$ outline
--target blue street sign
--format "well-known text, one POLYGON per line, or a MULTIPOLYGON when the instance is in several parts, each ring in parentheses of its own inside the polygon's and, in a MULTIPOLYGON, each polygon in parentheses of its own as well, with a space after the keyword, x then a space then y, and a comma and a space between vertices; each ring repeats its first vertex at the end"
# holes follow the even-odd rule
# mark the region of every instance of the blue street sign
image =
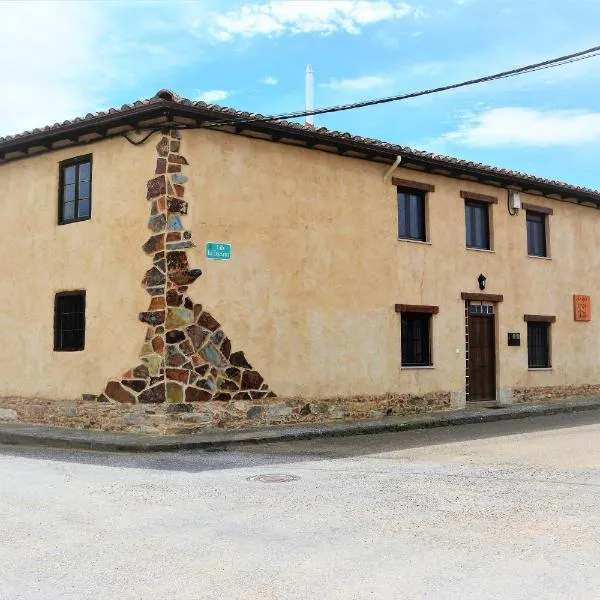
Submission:
POLYGON ((206 242, 206 258, 216 260, 231 260, 231 244, 227 243, 220 243, 206 242))

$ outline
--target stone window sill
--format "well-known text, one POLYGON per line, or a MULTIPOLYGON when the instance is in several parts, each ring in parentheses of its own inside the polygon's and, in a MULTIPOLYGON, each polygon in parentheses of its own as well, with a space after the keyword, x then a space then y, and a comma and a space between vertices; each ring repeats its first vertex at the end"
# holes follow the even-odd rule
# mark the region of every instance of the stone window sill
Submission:
POLYGON ((417 240, 405 238, 398 238, 398 241, 405 242, 407 242, 417 244, 427 245, 431 245, 433 244, 429 241, 425 240, 417 240))
POLYGON ((533 367, 535 368, 528 368, 528 371, 538 372, 540 371, 544 372, 553 371, 553 368, 551 367, 541 367, 537 368, 533 367))
POLYGON ((400 366, 401 370, 430 370, 435 368, 435 366, 434 365, 430 365, 418 366, 414 365, 416 366, 400 366))
POLYGON ((470 247, 466 247, 467 250, 472 251, 487 253, 495 253, 495 250, 491 249, 487 249, 470 247))
POLYGON ((59 226, 67 225, 69 224, 76 223, 80 223, 84 221, 88 221, 91 220, 91 214, 90 216, 78 217, 72 219, 60 221, 56 224, 59 226))
POLYGON ((541 256, 531 255, 527 255, 528 258, 543 260, 550 261, 552 260, 552 257, 548 256, 541 256))

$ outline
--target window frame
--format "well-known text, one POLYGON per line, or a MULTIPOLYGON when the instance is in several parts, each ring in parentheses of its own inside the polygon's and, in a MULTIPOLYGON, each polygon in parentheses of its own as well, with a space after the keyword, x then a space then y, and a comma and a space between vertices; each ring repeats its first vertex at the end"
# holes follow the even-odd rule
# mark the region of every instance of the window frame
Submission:
POLYGON ((464 202, 465 208, 465 244, 467 249, 483 250, 492 251, 492 233, 490 203, 469 198, 465 198, 464 202), (486 229, 485 234, 486 240, 486 244, 484 245, 469 244, 469 226, 470 222, 476 232, 476 223, 474 215, 470 220, 468 217, 468 208, 476 208, 485 212, 485 219, 483 220, 486 229))
POLYGON ((58 225, 71 224, 69 223, 79 222, 91 219, 92 209, 93 166, 93 158, 92 154, 88 154, 67 159, 59 162, 58 206, 58 225), (74 215, 78 215, 79 201, 79 169, 81 164, 89 163, 90 168, 89 185, 89 206, 88 215, 80 217, 76 216, 70 219, 65 219, 63 215, 64 209, 64 188, 65 172, 68 167, 76 166, 75 187, 74 215))
POLYGON ((71 291, 56 292, 54 302, 54 343, 53 348, 55 352, 72 352, 83 351, 85 347, 86 321, 86 290, 69 290, 71 291), (68 347, 63 347, 61 334, 63 330, 62 327, 61 316, 65 313, 58 310, 61 303, 61 299, 67 297, 77 296, 82 297, 83 303, 81 337, 81 343, 76 346, 68 347))
POLYGON ((552 330, 551 326, 555 321, 555 317, 544 317, 533 315, 525 315, 525 320, 527 323, 527 344, 528 370, 547 369, 552 369, 552 330), (540 330, 544 329, 544 338, 545 348, 541 351, 546 354, 544 363, 534 364, 533 357, 532 346, 531 342, 533 337, 531 331, 535 329, 540 330))
MULTIPOLYGON (((400 325, 401 349, 401 368, 420 368, 433 367, 432 326, 434 311, 422 312, 418 312, 415 310, 402 310, 400 313, 401 321, 400 325), (420 361, 412 360, 407 359, 414 357, 414 353, 410 356, 407 351, 406 355, 404 350, 407 350, 408 344, 414 345, 414 331, 409 341, 405 336, 405 319, 410 320, 414 322, 419 321, 426 324, 426 332, 424 336, 426 343, 424 360, 420 361)), ((419 342, 423 344, 423 338, 419 342)))
POLYGON ((429 242, 428 227, 428 190, 397 185, 397 214, 398 240, 417 242, 429 242), (418 198, 420 207, 419 216, 421 223, 420 231, 418 236, 412 236, 410 230, 411 221, 410 204, 409 199, 411 195, 418 198), (406 211, 407 215, 406 220, 408 235, 402 235, 401 214, 405 214, 401 209, 401 203, 400 198, 401 194, 405 196, 405 206, 410 210, 406 211))
POLYGON ((548 214, 534 209, 526 209, 526 231, 527 253, 528 257, 543 258, 549 258, 548 231, 548 214), (530 229, 529 222, 541 225, 543 248, 543 254, 538 254, 530 250, 530 229))

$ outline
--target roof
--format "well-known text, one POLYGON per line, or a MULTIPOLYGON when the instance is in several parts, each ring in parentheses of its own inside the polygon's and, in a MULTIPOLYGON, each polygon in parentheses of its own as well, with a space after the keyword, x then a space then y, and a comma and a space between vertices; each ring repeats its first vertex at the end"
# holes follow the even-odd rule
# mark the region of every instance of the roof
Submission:
POLYGON ((343 155, 391 163, 398 155, 402 156, 402 166, 422 171, 462 178, 502 187, 511 187, 561 200, 573 201, 600 208, 600 191, 539 177, 524 173, 418 150, 369 138, 288 121, 272 120, 265 116, 183 98, 168 90, 160 90, 154 97, 76 118, 11 136, 0 137, 0 164, 16 159, 74 144, 85 143, 139 129, 168 124, 186 127, 202 127, 208 124, 220 130, 243 135, 259 135, 277 142, 293 143, 320 150, 333 150, 343 155))

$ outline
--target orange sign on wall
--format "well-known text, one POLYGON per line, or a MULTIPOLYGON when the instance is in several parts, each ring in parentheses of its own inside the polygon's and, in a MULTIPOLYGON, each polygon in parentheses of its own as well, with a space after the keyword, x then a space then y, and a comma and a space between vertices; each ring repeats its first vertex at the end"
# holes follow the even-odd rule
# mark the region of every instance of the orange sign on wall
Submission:
POLYGON ((573 295, 574 313, 574 321, 591 321, 591 297, 584 295, 573 295))

